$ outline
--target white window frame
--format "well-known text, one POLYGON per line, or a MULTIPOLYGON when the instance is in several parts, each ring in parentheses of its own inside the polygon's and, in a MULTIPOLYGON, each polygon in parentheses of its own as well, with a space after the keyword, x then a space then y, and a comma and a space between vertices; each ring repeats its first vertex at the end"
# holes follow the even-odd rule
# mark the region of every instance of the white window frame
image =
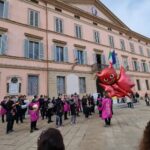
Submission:
POLYGON ((81 25, 75 24, 75 37, 79 39, 82 39, 83 38, 82 27, 81 25), (80 30, 79 31, 79 29, 80 29, 80 30))
POLYGON ((55 22, 54 26, 55 28, 55 32, 62 33, 64 33, 64 23, 63 19, 62 19, 58 17, 54 17, 54 22, 55 22), (57 25, 57 21, 58 19, 58 23, 57 25), (58 24, 58 28, 57 26, 58 24))
POLYGON ((100 36, 99 32, 94 30, 93 32, 94 36, 93 34, 94 38, 94 42, 98 43, 99 45, 100 41, 100 36))
POLYGON ((40 12, 36 10, 30 9, 28 9, 28 24, 31 26, 35 27, 39 27, 40 25, 40 12), (36 12, 38 15, 38 24, 36 26, 35 16, 36 12), (33 13, 33 25, 32 25, 30 20, 31 20, 30 16, 31 17, 30 15, 32 11, 33 13))

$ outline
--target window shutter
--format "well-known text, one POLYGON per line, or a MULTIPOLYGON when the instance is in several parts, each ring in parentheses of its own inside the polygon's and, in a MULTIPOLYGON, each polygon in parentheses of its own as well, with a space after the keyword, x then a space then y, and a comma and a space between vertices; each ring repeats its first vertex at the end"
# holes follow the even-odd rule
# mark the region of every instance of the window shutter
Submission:
POLYGON ((34 26, 37 27, 39 26, 39 13, 35 11, 34 14, 34 26))
POLYGON ((105 55, 103 54, 101 55, 102 65, 105 65, 106 63, 105 55))
POLYGON ((93 64, 96 64, 97 63, 96 58, 96 53, 94 53, 93 56, 93 64))
POLYGON ((8 1, 4 1, 4 9, 3 16, 4 18, 8 18, 8 8, 9 4, 8 1))
POLYGON ((135 68, 134 61, 132 61, 132 67, 135 72, 135 68))
POLYGON ((8 45, 8 41, 7 43, 8 40, 7 35, 3 34, 2 37, 1 41, 2 39, 1 44, 1 54, 6 54, 6 52, 8 45))
POLYGON ((144 70, 143 63, 141 63, 141 69, 143 73, 144 70))
POLYGON ((29 25, 33 25, 32 26, 34 25, 34 12, 31 10, 29 10, 29 25))
POLYGON ((24 56, 25 58, 29 58, 29 40, 27 39, 25 39, 24 44, 24 56))
POLYGON ((66 47, 64 47, 64 62, 68 62, 68 48, 66 47))
POLYGON ((55 18, 55 31, 58 32, 59 30, 59 22, 58 18, 55 18))
POLYGON ((39 42, 39 59, 44 59, 44 50, 43 43, 39 42))
POLYGON ((56 46, 55 43, 52 47, 51 52, 52 52, 51 56, 51 60, 56 61, 57 61, 56 46))
POLYGON ((84 56, 83 61, 84 59, 84 64, 87 64, 87 52, 86 51, 82 52, 84 53, 83 58, 84 56))
POLYGON ((73 50, 74 54, 74 59, 77 60, 78 58, 77 54, 77 50, 75 49, 73 50))
POLYGON ((147 63, 145 63, 146 72, 149 72, 147 63))
POLYGON ((138 61, 137 62, 137 70, 140 71, 140 65, 138 61))

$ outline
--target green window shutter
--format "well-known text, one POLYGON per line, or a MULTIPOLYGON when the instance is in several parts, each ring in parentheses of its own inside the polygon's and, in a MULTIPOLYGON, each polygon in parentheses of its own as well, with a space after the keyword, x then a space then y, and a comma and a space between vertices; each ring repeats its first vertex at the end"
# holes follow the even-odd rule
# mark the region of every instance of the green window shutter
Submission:
POLYGON ((39 42, 39 59, 44 59, 44 50, 43 43, 39 42))
POLYGON ((146 62, 145 64, 146 70, 146 72, 149 72, 148 66, 146 62))
POLYGON ((68 48, 66 47, 64 47, 64 61, 67 62, 68 62, 68 48))
POLYGON ((132 67, 134 71, 135 69, 134 60, 133 62, 132 60, 132 67))
POLYGON ((82 52, 84 53, 83 58, 84 56, 83 61, 84 59, 84 64, 87 64, 87 51, 82 52))
POLYGON ((24 44, 24 56, 25 58, 29 58, 29 40, 27 39, 25 39, 24 44))
POLYGON ((3 18, 8 18, 8 9, 9 5, 8 1, 4 1, 4 7, 3 18))
POLYGON ((6 54, 6 52, 8 48, 8 40, 7 35, 3 34, 2 36, 1 43, 1 54, 6 54))

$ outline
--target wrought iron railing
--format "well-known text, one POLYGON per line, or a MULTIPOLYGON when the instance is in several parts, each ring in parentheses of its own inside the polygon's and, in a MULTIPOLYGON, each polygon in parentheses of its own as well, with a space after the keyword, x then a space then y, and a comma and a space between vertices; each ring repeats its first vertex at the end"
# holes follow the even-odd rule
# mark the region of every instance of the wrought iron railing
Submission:
POLYGON ((101 64, 95 63, 97 64, 93 64, 92 67, 92 71, 95 72, 103 70, 103 69, 108 67, 110 65, 105 64, 101 64))

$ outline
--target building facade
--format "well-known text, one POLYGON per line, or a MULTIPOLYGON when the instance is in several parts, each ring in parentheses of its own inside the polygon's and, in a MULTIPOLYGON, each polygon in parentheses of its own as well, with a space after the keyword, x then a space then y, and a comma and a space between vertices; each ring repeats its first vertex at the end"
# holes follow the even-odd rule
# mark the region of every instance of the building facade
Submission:
POLYGON ((43 94, 51 96, 56 96, 61 93, 71 94, 75 92, 79 94, 90 93, 95 93, 99 91, 98 82, 95 76, 96 72, 108 65, 108 57, 110 50, 115 50, 117 57, 117 63, 115 67, 119 73, 120 66, 123 65, 134 82, 135 86, 134 91, 137 91, 143 95, 146 91, 150 93, 150 39, 139 34, 133 31, 122 22, 107 8, 98 0, 15 0, 0 0, 0 96, 1 100, 5 95, 15 95, 22 94, 30 96, 43 94))

